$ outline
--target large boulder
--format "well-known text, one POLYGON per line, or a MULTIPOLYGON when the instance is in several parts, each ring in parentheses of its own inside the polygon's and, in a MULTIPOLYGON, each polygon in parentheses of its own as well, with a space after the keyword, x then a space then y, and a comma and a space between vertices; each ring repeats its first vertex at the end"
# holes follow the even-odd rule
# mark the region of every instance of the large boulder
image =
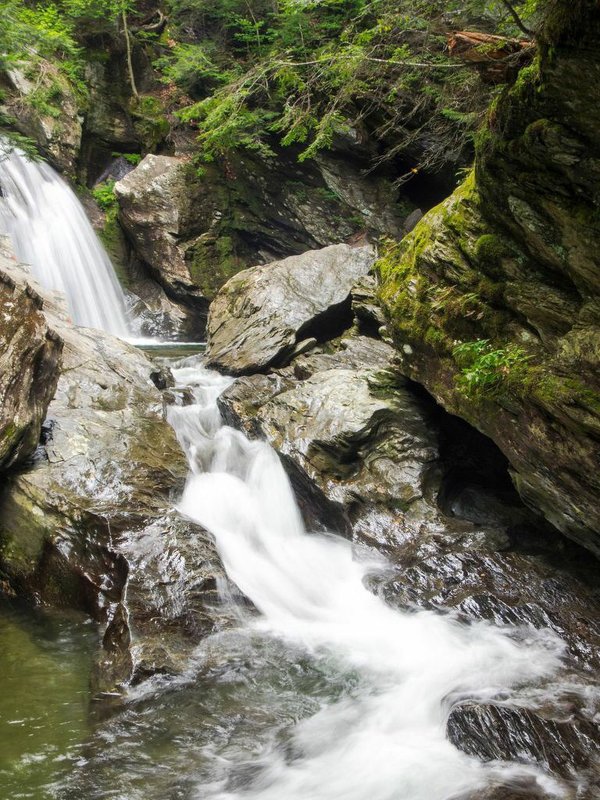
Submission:
POLYGON ((341 339, 335 347, 298 357, 292 367, 266 375, 256 375, 240 378, 218 400, 226 419, 252 436, 266 438, 281 454, 296 485, 305 486, 304 476, 317 486, 323 496, 342 508, 345 530, 363 515, 384 512, 388 520, 397 520, 410 510, 413 518, 431 519, 431 510, 424 499, 438 455, 436 433, 405 381, 393 371, 395 350, 383 342, 363 337, 349 336, 341 339))
POLYGON ((195 239, 195 233, 210 225, 210 206, 194 204, 194 192, 189 192, 186 183, 186 177, 189 164, 186 159, 157 155, 147 155, 136 168, 115 184, 115 192, 119 202, 119 219, 134 247, 136 253, 154 277, 172 297, 185 299, 196 303, 201 307, 207 307, 208 302, 191 277, 188 251, 195 239))
MULTIPOLYGON (((199 638, 213 627, 213 615, 205 606, 205 599, 214 600, 216 557, 212 542, 206 532, 183 519, 173 507, 187 475, 187 461, 164 414, 163 397, 155 385, 169 382, 139 350, 101 331, 72 327, 52 305, 52 298, 44 294, 44 312, 48 323, 64 343, 62 370, 54 399, 48 409, 42 443, 30 468, 7 476, 0 497, 0 566, 4 588, 42 603, 85 610, 106 627, 95 685, 98 690, 111 690, 156 671, 175 672, 184 668, 199 638)), ((20 281, 21 268, 16 263, 9 269, 13 280, 20 281)))
POLYGON ((179 128, 172 132, 176 156, 147 156, 131 174, 117 183, 116 190, 121 208, 120 219, 136 256, 170 295, 195 304, 201 296, 211 300, 226 281, 241 270, 350 239, 365 232, 394 235, 402 231, 404 218, 415 208, 408 200, 398 202, 396 193, 385 178, 365 174, 365 163, 356 161, 351 154, 321 154, 318 159, 299 164, 293 148, 281 148, 269 159, 250 153, 236 153, 219 163, 204 164, 200 170, 191 162, 196 145, 191 131, 179 128))
POLYGON ((598 187, 600 179, 600 11, 596 3, 558 0, 548 9, 547 24, 540 34, 539 60, 521 73, 516 84, 502 95, 479 138, 474 174, 444 203, 430 212, 401 244, 389 248, 379 265, 382 281, 381 293, 406 375, 424 385, 449 411, 462 416, 492 438, 509 459, 517 488, 528 505, 538 509, 563 533, 600 555, 600 479, 598 441, 600 434, 600 261, 598 247, 598 187))
POLYGON ((338 244, 266 265, 255 267, 237 274, 224 286, 211 305, 208 324, 208 364, 233 374, 241 374, 259 371, 276 364, 281 365, 289 361, 300 343, 308 339, 327 340, 341 333, 352 323, 351 290, 354 283, 369 272, 374 262, 375 250, 369 245, 353 246, 338 244))
POLYGON ((5 238, 0 239, 0 471, 22 463, 32 455, 38 444, 42 425, 48 405, 54 395, 59 375, 62 340, 55 330, 49 326, 42 311, 43 301, 25 275, 14 276, 14 264, 5 238))

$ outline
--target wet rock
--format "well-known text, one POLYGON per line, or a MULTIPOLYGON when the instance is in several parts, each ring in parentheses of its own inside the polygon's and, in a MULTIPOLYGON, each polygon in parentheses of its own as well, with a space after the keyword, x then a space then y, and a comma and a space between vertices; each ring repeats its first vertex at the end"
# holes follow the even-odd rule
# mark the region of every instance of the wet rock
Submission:
POLYGON ((208 364, 233 374, 257 372, 275 364, 281 365, 289 361, 298 342, 313 337, 323 341, 338 335, 351 324, 350 291, 355 281, 369 272, 375 257, 373 247, 366 245, 354 247, 339 244, 240 272, 223 287, 211 305, 208 326, 208 364))
POLYGON ((569 718, 561 720, 547 719, 528 709, 496 704, 463 703, 455 707, 450 713, 447 724, 448 737, 453 744, 468 753, 485 761, 495 760, 514 761, 539 765, 559 776, 572 779, 581 778, 585 775, 596 776, 595 785, 599 788, 598 768, 600 764, 600 730, 597 724, 589 720, 569 718))
POLYGON ((349 532, 359 516, 373 514, 375 508, 382 517, 379 524, 387 527, 404 520, 409 509, 423 521, 437 514, 424 499, 434 481, 432 469, 437 457, 436 437, 406 383, 391 371, 395 355, 393 349, 383 342, 359 336, 347 336, 329 348, 320 348, 296 359, 291 367, 266 375, 257 375, 241 378, 221 395, 219 403, 228 422, 242 428, 252 437, 266 438, 280 454, 297 492, 310 508, 311 503, 325 515, 327 525, 341 532, 349 532), (306 488, 312 483, 314 487, 312 496, 306 488))
POLYGON ((54 394, 58 380, 63 343, 56 331, 50 327, 42 311, 43 301, 28 279, 27 273, 17 269, 4 238, 0 238, 0 365, 0 471, 22 463, 32 455, 37 446, 47 408, 54 394))
POLYGON ((182 519, 173 507, 187 474, 187 463, 172 429, 164 419, 162 394, 151 380, 157 367, 135 348, 100 331, 75 328, 56 316, 49 301, 44 310, 47 321, 64 342, 62 370, 53 401, 48 408, 46 436, 30 469, 11 474, 2 489, 0 530, 2 574, 19 595, 50 605, 83 609, 107 627, 104 637, 107 649, 101 659, 95 685, 102 691, 118 690, 118 684, 143 677, 153 671, 176 672, 184 668, 195 643, 214 626, 214 613, 207 608, 215 601, 215 575, 219 574, 213 543, 206 532, 182 519))

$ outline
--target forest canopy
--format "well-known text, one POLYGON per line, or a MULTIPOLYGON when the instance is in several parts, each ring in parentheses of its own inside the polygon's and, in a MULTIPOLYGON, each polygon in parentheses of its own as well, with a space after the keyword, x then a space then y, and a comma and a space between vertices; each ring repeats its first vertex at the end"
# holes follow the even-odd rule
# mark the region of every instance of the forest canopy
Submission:
MULTIPOLYGON (((406 178, 416 169, 436 170, 443 162, 458 160, 470 143, 494 90, 494 81, 481 80, 481 70, 451 56, 448 47, 448 34, 465 28, 518 40, 533 39, 538 13, 535 0, 513 3, 506 0, 307 0, 166 0, 162 3, 128 0, 41 0, 35 2, 1 0, 5 23, 0 34, 0 69, 7 70, 24 60, 52 59, 85 102, 84 66, 89 48, 120 46, 129 71, 133 106, 150 102, 139 94, 134 54, 142 52, 153 68, 155 82, 163 87, 161 99, 181 122, 197 128, 198 162, 209 161, 241 148, 257 151, 268 158, 278 146, 295 146, 300 161, 312 157, 341 137, 360 139, 364 134, 377 144, 372 167, 400 157, 406 165, 406 178)), ((480 44, 481 61, 493 60, 489 43, 480 44)), ((507 64, 522 65, 513 51, 506 55, 507 64)), ((47 96, 48 111, 60 106, 47 96)))

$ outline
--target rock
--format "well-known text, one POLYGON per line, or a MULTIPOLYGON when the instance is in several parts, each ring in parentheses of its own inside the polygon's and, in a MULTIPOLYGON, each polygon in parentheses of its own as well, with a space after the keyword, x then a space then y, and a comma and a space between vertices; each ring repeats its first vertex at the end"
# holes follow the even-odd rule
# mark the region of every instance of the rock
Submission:
POLYGON ((208 326, 208 364, 233 374, 255 372, 276 364, 282 365, 288 361, 297 343, 312 337, 322 341, 339 334, 352 323, 350 293, 354 282, 368 273, 375 258, 373 247, 366 245, 354 247, 340 244, 290 257, 281 261, 243 271, 230 280, 219 293, 211 305, 208 326))
POLYGON ((599 789, 598 767, 600 763, 600 731, 597 724, 589 720, 566 718, 562 720, 547 719, 526 708, 514 708, 504 705, 467 702, 457 705, 450 713, 447 725, 448 737, 453 744, 468 753, 485 761, 498 760, 522 762, 539 765, 564 778, 581 779, 584 773, 596 777, 595 784, 599 789))
POLYGON ((597 187, 600 180, 600 151, 597 134, 600 129, 600 13, 594 4, 581 4, 575 13, 567 0, 557 0, 540 35, 540 60, 521 73, 516 85, 503 93, 479 140, 474 173, 449 199, 427 214, 406 239, 390 249, 379 265, 382 281, 380 292, 400 356, 404 374, 424 385, 441 404, 492 438, 510 461, 515 483, 526 504, 541 511, 555 527, 596 554, 600 554, 600 479, 598 441, 600 431, 600 259, 598 254, 597 187), (459 342, 467 345, 467 354, 454 351, 459 342), (483 348, 482 359, 468 347, 483 348))
POLYGON ((0 111, 12 120, 11 124, 22 134, 34 140, 42 153, 60 171, 74 176, 82 135, 82 111, 75 89, 56 64, 36 55, 35 59, 19 62, 4 72, 0 84, 0 88, 4 89, 0 111), (43 102, 36 102, 40 97, 43 102))
MULTIPOLYGON (((31 468, 9 476, 2 489, 0 531, 1 571, 18 595, 56 606, 81 608, 105 626, 104 649, 95 682, 96 691, 108 691, 157 671, 174 672, 184 669, 197 640, 214 626, 214 616, 205 603, 214 601, 215 578, 218 561, 209 534, 180 517, 173 505, 187 474, 187 463, 173 431, 164 418, 162 395, 151 380, 161 371, 138 350, 100 331, 75 328, 56 316, 50 300, 43 299, 46 322, 64 342, 62 369, 53 401, 48 409, 44 441, 31 468)), ((159 383, 169 384, 168 374, 158 374, 159 383)))
POLYGON ((225 162, 206 164, 198 171, 189 164, 195 145, 190 130, 173 129, 176 157, 151 156, 154 187, 147 187, 144 170, 150 169, 146 160, 116 188, 123 188, 121 220, 136 253, 171 296, 182 298, 189 293, 191 302, 201 296, 211 300, 228 279, 243 269, 347 240, 366 233, 399 235, 402 229, 402 218, 414 207, 407 201, 398 202, 397 193, 384 178, 364 174, 369 158, 363 153, 364 162, 356 160, 356 153, 329 153, 299 166, 294 148, 279 148, 271 159, 247 152, 231 153, 225 162), (171 219, 163 219, 164 205, 171 213, 171 219), (157 244, 159 248, 158 256, 152 251, 157 244), (146 225, 145 216, 154 218, 146 225))
POLYGON ((22 463, 32 455, 38 444, 42 425, 58 381, 63 343, 58 334, 48 324, 42 311, 43 301, 24 272, 18 273, 10 256, 7 239, 0 237, 0 385, 0 471, 22 463))
POLYGON ((210 225, 210 208, 193 208, 195 196, 188 191, 185 179, 187 160, 169 156, 147 155, 136 168, 115 184, 115 192, 119 202, 119 220, 133 243, 137 254, 148 268, 151 274, 164 288, 171 297, 192 302, 200 309, 206 309, 208 302, 192 278, 188 261, 188 251, 194 238, 193 229, 199 230, 210 225))
POLYGON ((352 310, 358 330, 365 335, 379 336, 379 331, 386 322, 385 316, 377 298, 377 283, 374 275, 366 275, 355 283, 351 291, 351 300, 352 310))
MULTIPOLYGON (((377 512, 388 520, 403 520, 408 511, 423 522, 436 515, 425 500, 437 455, 436 434, 405 382, 391 371, 395 355, 390 345, 372 339, 352 336, 341 340, 331 352, 317 351, 295 359, 293 366, 269 375, 255 375, 238 379, 221 397, 219 402, 227 421, 254 437, 266 438, 280 454, 305 507, 315 504, 329 527, 348 532, 361 516, 377 512), (311 483, 319 490, 311 495, 307 488, 311 483)), ((304 514, 311 527, 315 527, 313 514, 304 514)))

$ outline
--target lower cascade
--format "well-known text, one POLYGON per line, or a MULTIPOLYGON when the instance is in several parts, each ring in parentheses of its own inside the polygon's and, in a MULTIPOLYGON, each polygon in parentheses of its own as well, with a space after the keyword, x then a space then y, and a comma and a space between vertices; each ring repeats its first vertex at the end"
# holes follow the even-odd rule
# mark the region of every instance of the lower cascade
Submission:
POLYGON ((284 748, 273 741, 264 746, 241 783, 228 775, 197 785, 195 798, 278 800, 436 800, 467 795, 486 786, 527 779, 553 796, 562 796, 558 784, 533 767, 513 764, 483 763, 460 752, 445 737, 446 720, 453 704, 460 700, 508 697, 509 690, 551 675, 559 665, 562 646, 557 637, 543 631, 496 627, 487 623, 463 624, 452 616, 426 611, 396 611, 365 587, 365 577, 386 568, 381 562, 354 559, 350 542, 332 535, 309 534, 305 529, 288 480, 276 453, 265 442, 255 441, 222 424, 216 398, 231 380, 197 366, 173 370, 178 384, 194 387, 195 404, 169 409, 169 418, 189 458, 190 474, 179 510, 214 534, 227 575, 261 613, 244 622, 259 634, 277 638, 291 653, 289 664, 282 661, 279 669, 293 671, 299 650, 349 688, 333 699, 321 701, 316 712, 295 724, 284 748))
POLYGON ((64 180, 46 163, 31 160, 21 151, 0 140, 0 231, 11 237, 17 258, 31 265, 35 277, 45 288, 65 292, 73 321, 77 324, 101 329, 121 337, 129 336, 125 312, 125 300, 109 258, 97 237, 77 197, 64 180))

